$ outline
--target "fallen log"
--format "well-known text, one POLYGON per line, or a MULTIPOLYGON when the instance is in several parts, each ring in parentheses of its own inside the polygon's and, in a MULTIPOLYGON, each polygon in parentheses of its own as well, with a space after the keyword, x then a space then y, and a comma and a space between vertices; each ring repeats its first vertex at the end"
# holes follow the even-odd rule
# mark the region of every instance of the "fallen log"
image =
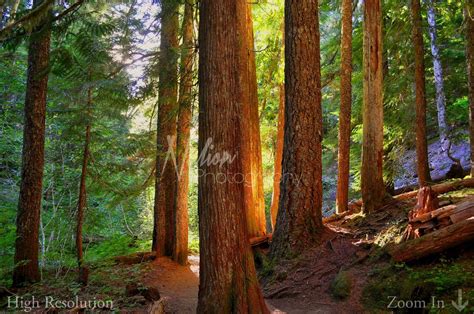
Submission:
POLYGON ((429 255, 434 254, 470 241, 474 239, 474 217, 467 218, 468 219, 422 236, 416 239, 407 241, 392 247, 387 250, 395 261, 402 262, 412 261, 429 255))
MULTIPOLYGON (((438 194, 443 194, 452 191, 467 187, 471 188, 474 187, 474 178, 468 178, 470 179, 465 179, 447 182, 431 186, 432 190, 438 194)), ((405 193, 394 196, 394 200, 404 200, 416 197, 419 190, 409 192, 405 193)))
POLYGON ((120 264, 131 265, 154 260, 157 257, 156 252, 152 251, 154 252, 138 252, 130 255, 122 256, 118 256, 114 257, 114 259, 115 263, 120 264))
POLYGON ((454 224, 472 217, 474 216, 474 201, 472 198, 470 201, 464 202, 459 205, 456 210, 453 211, 449 217, 453 224, 454 224))

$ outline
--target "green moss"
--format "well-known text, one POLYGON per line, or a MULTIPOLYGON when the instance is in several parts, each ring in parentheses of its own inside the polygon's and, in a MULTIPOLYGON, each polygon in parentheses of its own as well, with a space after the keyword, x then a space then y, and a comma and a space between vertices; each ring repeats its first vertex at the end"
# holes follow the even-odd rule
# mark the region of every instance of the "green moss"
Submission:
POLYGON ((345 271, 340 271, 336 276, 331 285, 330 290, 331 288, 331 293, 335 298, 340 299, 344 299, 348 297, 350 295, 352 286, 352 279, 349 273, 345 271))

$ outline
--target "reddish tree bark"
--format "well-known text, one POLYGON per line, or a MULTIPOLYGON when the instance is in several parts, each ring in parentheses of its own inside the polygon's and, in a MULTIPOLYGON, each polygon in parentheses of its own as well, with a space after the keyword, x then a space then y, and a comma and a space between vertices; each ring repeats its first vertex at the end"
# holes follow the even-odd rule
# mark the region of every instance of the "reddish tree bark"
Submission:
POLYGON ((366 0, 364 3, 364 46, 363 44, 364 83, 363 126, 362 165, 361 170, 361 188, 364 212, 370 212, 375 210, 382 206, 385 195, 385 188, 383 180, 383 97, 382 93, 383 85, 382 48, 382 33, 381 0, 366 0))
POLYGON ((281 179, 283 151, 284 135, 284 125, 285 99, 284 84, 281 84, 279 90, 279 107, 278 118, 277 135, 275 155, 274 170, 273 190, 271 208, 272 229, 275 230, 277 217, 279 200, 280 196, 280 185, 281 179))
POLYGON ((431 180, 429 167, 427 138, 426 131, 426 112, 427 104, 426 99, 425 76, 424 51, 423 43, 421 9, 420 0, 411 0, 412 12, 412 37, 415 54, 415 74, 416 114, 416 123, 415 127, 416 131, 417 168, 419 185, 424 186, 428 184, 431 180))
POLYGON ((76 252, 80 276, 79 277, 79 282, 87 285, 87 279, 80 275, 84 273, 83 268, 83 236, 82 229, 83 231, 84 212, 87 202, 87 190, 86 186, 87 170, 88 163, 90 152, 91 117, 92 95, 92 90, 91 86, 88 90, 87 111, 87 119, 88 119, 85 132, 85 139, 84 146, 83 161, 81 173, 79 193, 78 200, 77 215, 76 236, 76 252))
POLYGON ((159 69, 159 89, 157 135, 157 150, 154 213, 154 224, 152 250, 157 252, 157 256, 172 256, 175 230, 175 198, 177 177, 172 156, 168 153, 176 150, 176 143, 177 125, 176 121, 177 99, 177 53, 179 45, 178 38, 179 23, 178 18, 178 2, 174 0, 163 0, 161 3, 162 7, 161 16, 161 35, 159 69))
POLYGON ((249 107, 249 129, 248 129, 250 140, 250 149, 251 175, 250 173, 251 182, 246 182, 251 184, 252 188, 253 207, 248 209, 247 216, 248 229, 249 237, 256 237, 266 234, 266 223, 263 184, 263 177, 262 158, 260 132, 260 124, 258 107, 259 105, 258 98, 257 79, 253 29, 252 12, 251 4, 247 5, 247 26, 248 34, 247 39, 249 60, 248 64, 249 78, 249 89, 250 97, 249 107))
POLYGON ((470 116, 470 137, 471 159, 471 177, 474 177, 474 0, 466 0, 465 12, 466 30, 466 49, 468 76, 468 88, 470 116))
POLYGON ((282 171, 282 178, 280 188, 280 201, 275 231, 271 248, 271 256, 276 257, 284 257, 289 254, 301 252, 306 246, 317 242, 319 233, 323 230, 321 207, 322 209, 322 166, 321 162, 322 150, 322 119, 321 96, 320 61, 320 44, 318 0, 301 1, 285 0, 285 126, 282 171))
POLYGON ((176 189, 176 199, 175 234, 174 241, 173 260, 183 265, 187 264, 188 250, 188 201, 189 179, 189 148, 192 113, 193 64, 194 52, 193 29, 193 10, 194 0, 189 0, 185 2, 184 15, 182 30, 183 41, 181 51, 181 56, 179 96, 179 108, 177 138, 177 165, 179 173, 176 189))
POLYGON ((350 166, 350 147, 351 125, 352 82, 351 84, 352 74, 352 0, 342 0, 342 19, 341 42, 341 78, 340 93, 341 101, 340 105, 339 124, 338 153, 338 179, 336 197, 336 212, 339 214, 348 210, 348 201, 350 166))
MULTIPOLYGON (((50 13, 45 18, 31 35, 28 50, 28 62, 27 81, 25 101, 25 118, 24 129, 21 178, 19 198, 17 220, 17 236, 15 244, 15 267, 13 273, 13 286, 19 286, 40 280, 40 276, 38 264, 39 240, 39 226, 42 195, 42 184, 44 164, 45 120, 49 61, 51 32, 50 27, 50 13)), ((42 0, 34 0, 33 7, 41 5, 42 0)))
POLYGON ((240 157, 243 140, 242 133, 244 104, 249 103, 251 99, 249 92, 248 50, 246 45, 248 33, 246 19, 247 2, 243 0, 201 0, 200 7, 199 45, 200 49, 199 74, 199 151, 201 155, 210 138, 214 146, 213 152, 237 157, 220 165, 215 163, 202 161, 199 166, 199 193, 200 277, 198 313, 268 313, 259 287, 248 237, 245 207, 243 203, 244 191, 242 160, 240 157))

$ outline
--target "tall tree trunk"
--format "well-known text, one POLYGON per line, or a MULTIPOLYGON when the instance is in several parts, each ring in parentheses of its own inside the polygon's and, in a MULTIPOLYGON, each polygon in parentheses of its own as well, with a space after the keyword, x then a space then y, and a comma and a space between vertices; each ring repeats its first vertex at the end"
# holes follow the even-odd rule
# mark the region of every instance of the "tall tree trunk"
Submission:
POLYGON ((250 139, 251 181, 252 190, 253 204, 253 208, 249 208, 247 212, 247 220, 249 237, 257 237, 266 234, 266 223, 263 184, 263 177, 262 158, 260 132, 260 126, 258 106, 259 106, 258 97, 254 39, 252 15, 252 11, 251 4, 248 4, 247 9, 248 51, 249 59, 248 65, 249 77, 249 90, 250 96, 249 109, 250 117, 248 130, 250 139))
POLYGON ((448 132, 449 131, 446 120, 446 100, 444 92, 444 88, 443 73, 439 50, 437 43, 437 35, 436 14, 433 0, 427 0, 428 7, 427 16, 429 27, 429 32, 431 43, 431 50, 433 62, 433 66, 436 94, 436 101, 438 116, 438 125, 440 138, 443 151, 447 150, 449 145, 448 132))
POLYGON ((340 97, 341 97, 339 121, 338 156, 338 178, 336 198, 336 212, 341 213, 347 211, 348 207, 349 178, 350 162, 350 147, 351 125, 352 82, 351 84, 352 74, 352 0, 342 0, 342 19, 341 42, 341 74, 340 97))
POLYGON ((417 162, 418 180, 420 186, 426 186, 431 180, 429 167, 427 138, 426 129, 426 112, 427 104, 426 99, 425 76, 424 51, 423 43, 422 24, 420 0, 411 0, 412 12, 412 37, 415 54, 415 77, 416 111, 416 142, 417 162))
POLYGON ((183 41, 181 51, 180 79, 179 94, 179 108, 177 138, 177 165, 179 173, 177 182, 175 228, 173 259, 184 266, 187 262, 188 252, 188 200, 189 178, 189 148, 190 134, 192 115, 192 99, 194 46, 193 35, 193 11, 194 1, 189 0, 185 2, 184 15, 182 30, 183 41))
POLYGON ((76 252, 78 264, 79 274, 79 281, 87 285, 87 279, 82 277, 83 267, 83 236, 82 229, 83 231, 84 212, 87 202, 87 191, 86 187, 87 171, 88 162, 89 158, 91 125, 91 116, 90 112, 92 104, 92 89, 90 86, 88 90, 87 101, 87 123, 85 133, 85 137, 83 159, 78 200, 77 215, 76 238, 76 252))
POLYGON ((321 95, 320 58, 320 42, 318 0, 299 1, 285 0, 285 112, 284 141, 279 210, 271 250, 272 257, 283 257, 293 253, 299 254, 305 247, 318 241, 318 236, 323 229, 321 208, 322 210, 322 118, 321 95))
POLYGON ((242 201, 244 194, 242 159, 240 158, 243 141, 242 134, 245 104, 250 102, 249 82, 247 38, 248 34, 246 20, 247 2, 243 0, 201 0, 200 7, 199 45, 200 49, 199 76, 199 154, 203 154, 209 140, 212 140, 213 150, 216 154, 238 157, 229 159, 221 165, 211 162, 201 161, 199 165, 199 192, 200 276, 198 313, 267 313, 256 275, 252 252, 247 240, 248 236, 245 207, 242 201))
POLYGON ((174 153, 176 146, 177 125, 176 121, 177 99, 177 82, 178 32, 179 27, 178 14, 178 0, 163 0, 161 3, 162 7, 161 16, 161 35, 159 69, 159 88, 157 138, 157 150, 155 186, 154 217, 154 224, 152 250, 157 252, 157 256, 172 256, 175 230, 174 226, 175 220, 175 193, 177 177, 174 167, 174 153))
POLYGON ((474 0, 466 0, 465 12, 466 30, 466 41, 467 39, 466 48, 467 63, 468 75, 468 88, 470 116, 470 138, 471 160, 471 177, 474 177, 474 0))
POLYGON ((284 133, 285 93, 284 84, 281 84, 279 88, 279 104, 278 119, 277 134, 275 155, 274 162, 274 171, 273 190, 271 208, 271 220, 273 232, 275 230, 277 217, 279 200, 280 196, 280 185, 282 173, 283 146, 284 144, 284 133))
MULTIPOLYGON (((13 272, 13 285, 18 286, 40 280, 40 276, 38 264, 39 244, 39 225, 42 195, 42 184, 44 164, 45 120, 49 61, 51 32, 50 27, 50 14, 48 14, 44 21, 38 26, 30 38, 28 53, 28 62, 27 81, 25 101, 25 116, 22 161, 22 171, 19 196, 15 250, 15 268, 13 272)), ((35 0, 32 6, 36 7, 41 4, 41 0, 35 0)))
POLYGON ((383 180, 383 88, 382 45, 382 33, 381 0, 366 0, 364 6, 364 46, 363 44, 364 83, 363 126, 362 165, 361 174, 361 186, 364 212, 370 212, 375 210, 382 206, 385 195, 385 188, 383 180))

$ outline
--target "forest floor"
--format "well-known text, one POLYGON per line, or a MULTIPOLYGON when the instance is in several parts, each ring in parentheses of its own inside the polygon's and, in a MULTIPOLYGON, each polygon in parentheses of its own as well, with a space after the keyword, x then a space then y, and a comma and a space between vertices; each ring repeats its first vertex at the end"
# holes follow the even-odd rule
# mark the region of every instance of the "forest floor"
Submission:
MULTIPOLYGON (((472 301, 466 313, 474 312, 474 252, 472 247, 462 247, 412 264, 394 263, 386 252, 385 246, 396 241, 401 235, 407 224, 407 213, 414 205, 415 199, 402 202, 393 203, 370 215, 354 214, 328 224, 319 245, 308 249, 304 254, 276 265, 266 257, 264 248, 256 257, 257 266, 266 302, 274 313, 384 313, 394 311, 387 308, 391 295, 408 300, 419 298, 428 299, 433 296, 445 301, 446 307, 441 313, 458 313, 449 307, 458 289, 463 289, 465 298, 472 301)), ((55 300, 73 300, 76 296, 81 300, 113 300, 113 307, 125 312, 144 313, 156 309, 155 313, 161 313, 160 307, 152 307, 158 303, 164 306, 165 313, 196 313, 199 279, 199 257, 191 254, 188 266, 179 266, 166 257, 138 263, 117 263, 113 257, 90 266, 89 284, 84 288, 75 282, 77 275, 73 269, 61 269, 43 274, 43 282, 30 287, 14 291, 0 291, 0 311, 10 309, 6 298, 10 293, 27 301, 33 296, 41 302, 47 296, 53 296, 55 300)), ((439 200, 457 203, 469 195, 474 195, 474 189, 466 189, 442 195, 439 200)), ((30 312, 44 311, 44 304, 30 312)), ((403 308, 395 311, 403 313, 403 308)))

